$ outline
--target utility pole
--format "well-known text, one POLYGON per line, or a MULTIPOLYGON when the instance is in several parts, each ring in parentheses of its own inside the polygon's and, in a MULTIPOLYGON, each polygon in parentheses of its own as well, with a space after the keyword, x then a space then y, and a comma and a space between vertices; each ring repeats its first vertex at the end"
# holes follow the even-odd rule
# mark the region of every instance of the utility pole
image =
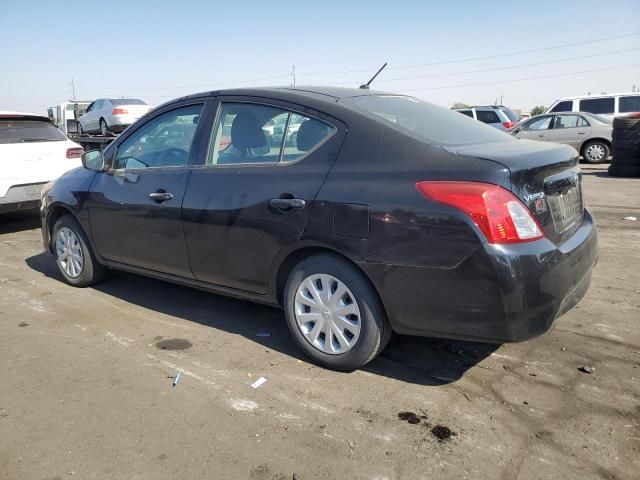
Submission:
POLYGON ((71 83, 73 96, 73 100, 75 100, 76 99, 75 90, 74 80, 72 76, 71 83))
POLYGON ((292 86, 296 86, 295 66, 296 65, 293 65, 292 68, 292 70, 290 74, 292 77, 292 86))

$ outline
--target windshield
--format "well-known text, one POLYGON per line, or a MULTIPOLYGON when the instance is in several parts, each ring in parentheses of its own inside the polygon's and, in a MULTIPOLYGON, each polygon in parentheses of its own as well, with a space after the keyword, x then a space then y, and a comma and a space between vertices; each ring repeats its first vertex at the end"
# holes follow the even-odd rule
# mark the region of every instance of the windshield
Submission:
POLYGON ((366 95, 343 99, 339 101, 346 106, 362 112, 392 128, 417 137, 430 143, 445 146, 453 146, 506 141, 513 141, 512 137, 498 130, 459 113, 412 97, 387 95, 366 95))
POLYGON ((111 99, 109 100, 113 105, 117 106, 126 105, 145 105, 147 104, 143 101, 139 99, 111 99))
POLYGON ((0 120, 0 144, 20 143, 54 141, 63 141, 67 139, 63 133, 50 123, 44 121, 24 120, 0 120))

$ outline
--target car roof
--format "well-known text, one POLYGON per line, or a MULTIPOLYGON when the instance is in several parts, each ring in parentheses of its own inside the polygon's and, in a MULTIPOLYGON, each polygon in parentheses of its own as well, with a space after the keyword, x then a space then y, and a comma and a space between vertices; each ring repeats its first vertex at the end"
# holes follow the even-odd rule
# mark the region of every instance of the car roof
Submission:
POLYGON ((564 97, 557 99, 554 103, 562 101, 574 100, 587 99, 592 99, 613 97, 622 96, 636 96, 640 95, 640 92, 624 92, 622 93, 605 93, 593 95, 584 95, 580 96, 564 97))
POLYGON ((51 123, 51 119, 47 116, 33 113, 22 112, 8 111, 4 111, 0 110, 0 119, 15 119, 30 120, 45 121, 51 123))

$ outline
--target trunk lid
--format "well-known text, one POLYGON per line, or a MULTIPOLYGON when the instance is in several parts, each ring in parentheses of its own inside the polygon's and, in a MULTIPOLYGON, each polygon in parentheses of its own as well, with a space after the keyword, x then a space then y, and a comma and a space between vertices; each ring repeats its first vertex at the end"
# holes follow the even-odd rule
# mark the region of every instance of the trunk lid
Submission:
POLYGON ((454 147, 447 147, 447 150, 458 155, 477 157, 500 163, 510 170, 511 190, 529 209, 539 223, 547 237, 556 244, 562 243, 574 233, 582 222, 584 209, 581 185, 582 175, 578 166, 578 152, 571 147, 561 144, 523 140, 510 141, 454 147))

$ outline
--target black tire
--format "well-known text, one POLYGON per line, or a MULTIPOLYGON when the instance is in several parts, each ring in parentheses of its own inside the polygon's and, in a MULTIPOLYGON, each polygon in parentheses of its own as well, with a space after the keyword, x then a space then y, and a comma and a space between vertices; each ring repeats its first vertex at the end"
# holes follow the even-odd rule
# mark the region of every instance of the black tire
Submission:
POLYGON ((609 176, 622 177, 640 177, 640 165, 636 166, 625 166, 611 165, 608 170, 609 176))
POLYGON ((368 363, 381 353, 388 343, 392 333, 383 305, 376 291, 367 278, 358 270, 340 257, 328 254, 319 254, 308 257, 293 268, 287 280, 283 297, 285 316, 289 330, 299 348, 317 364, 330 369, 342 371, 353 371, 368 363), (355 344, 344 353, 338 354, 325 353, 311 344, 302 333, 296 321, 294 300, 298 288, 307 277, 315 274, 328 274, 343 283, 353 294, 360 313, 360 332, 355 344))
POLYGON ((62 215, 56 222, 53 227, 51 239, 53 252, 56 257, 56 263, 65 281, 69 284, 76 287, 85 287, 94 284, 101 280, 106 276, 107 270, 104 266, 98 263, 83 230, 77 221, 70 215, 62 215), (70 276, 63 266, 60 259, 57 254, 56 239, 57 241, 59 230, 66 228, 73 232, 78 240, 82 254, 83 265, 79 275, 75 276, 70 276))
POLYGON ((613 129, 625 129, 629 130, 631 129, 635 130, 640 129, 640 117, 635 118, 625 117, 615 117, 613 121, 613 129))
POLYGON ((104 136, 108 136, 111 132, 104 118, 100 118, 99 124, 100 134, 104 136))
POLYGON ((612 154, 614 159, 619 159, 623 158, 628 159, 636 159, 640 158, 640 147, 638 148, 628 149, 624 148, 620 148, 616 146, 613 150, 612 154))
POLYGON ((631 140, 640 141, 640 129, 634 129, 630 130, 622 129, 613 129, 612 134, 612 138, 614 144, 620 141, 627 141, 631 140))
POLYGON ((613 149, 619 149, 636 150, 640 151, 640 139, 626 139, 628 140, 615 139, 613 142, 613 149))
POLYGON ((600 140, 592 140, 585 143, 582 148, 581 153, 584 162, 592 164, 596 164, 606 162, 610 155, 610 149, 609 145, 605 142, 600 140), (596 159, 591 157, 588 152, 590 147, 595 147, 593 146, 601 147, 604 151, 604 157, 596 159))

